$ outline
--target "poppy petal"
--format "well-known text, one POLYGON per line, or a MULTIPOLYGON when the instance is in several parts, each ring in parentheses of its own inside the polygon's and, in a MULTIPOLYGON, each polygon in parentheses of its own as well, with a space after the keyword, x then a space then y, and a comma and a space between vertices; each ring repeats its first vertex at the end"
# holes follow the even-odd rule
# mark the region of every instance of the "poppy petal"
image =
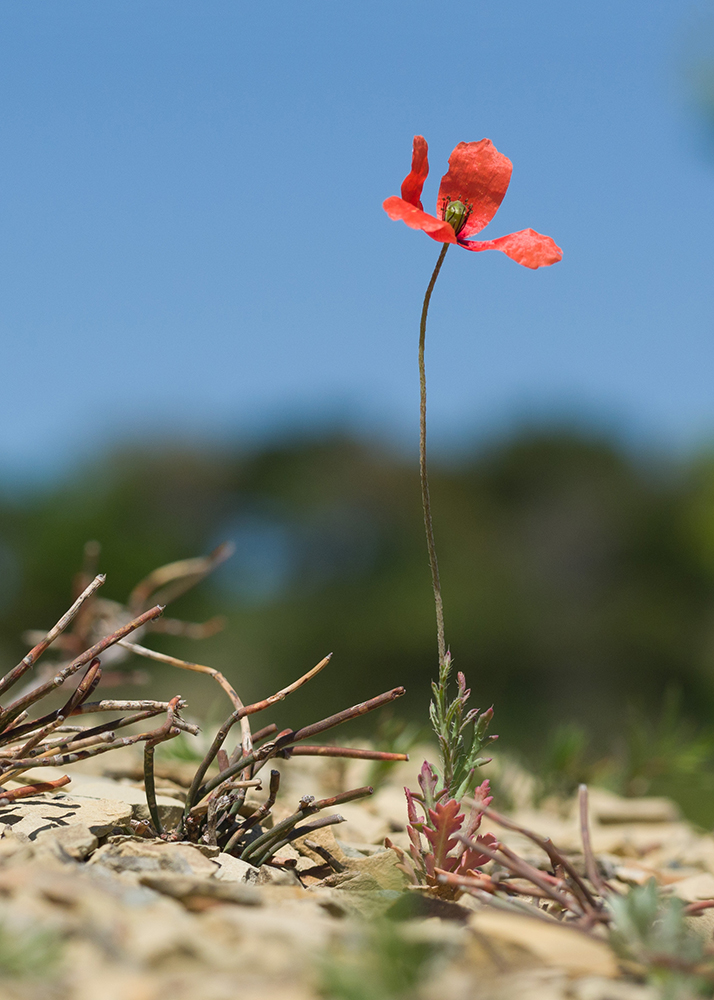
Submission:
POLYGON ((423 209, 421 198, 422 189, 429 172, 428 157, 428 145, 423 136, 415 136, 413 142, 412 162, 411 171, 402 184, 401 189, 401 198, 418 208, 423 209))
POLYGON ((562 251, 551 238, 538 233, 531 228, 489 241, 467 241, 459 240, 459 245, 466 249, 473 251, 492 250, 500 250, 520 264, 533 269, 554 264, 562 259, 562 251))
POLYGON ((459 200, 470 208, 469 216, 458 234, 463 238, 480 232, 494 217, 504 197, 510 182, 513 164, 507 157, 497 151, 489 139, 484 139, 477 142, 460 142, 449 157, 449 169, 441 181, 436 211, 442 215, 447 203, 459 200))
POLYGON ((430 215, 399 197, 393 196, 383 201, 383 207, 391 219, 404 221, 410 228, 422 230, 434 239, 442 243, 456 243, 457 239, 453 229, 449 223, 430 215))

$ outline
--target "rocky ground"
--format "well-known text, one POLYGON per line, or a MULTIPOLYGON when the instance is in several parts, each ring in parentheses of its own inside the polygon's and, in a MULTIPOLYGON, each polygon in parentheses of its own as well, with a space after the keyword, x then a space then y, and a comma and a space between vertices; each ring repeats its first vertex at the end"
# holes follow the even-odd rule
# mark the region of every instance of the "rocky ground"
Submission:
MULTIPOLYGON (((0 996, 12 1000, 160 1000, 311 1000, 320 996, 349 1000, 443 1000, 657 1000, 664 993, 625 974, 608 942, 557 924, 496 910, 467 896, 449 904, 408 889, 393 850, 383 848, 385 836, 406 849, 404 783, 415 787, 420 756, 397 766, 372 798, 340 807, 345 823, 316 832, 311 839, 329 850, 341 870, 330 870, 321 855, 301 844, 280 851, 281 867, 254 868, 211 847, 161 841, 135 835, 130 822, 147 818, 139 757, 119 751, 69 768, 72 782, 60 791, 0 806, 0 996)), ((613 883, 626 889, 652 878, 689 902, 714 896, 714 836, 693 830, 668 800, 622 799, 603 791, 591 790, 592 845, 613 883)), ((278 763, 283 775, 282 803, 286 816, 302 794, 327 795, 366 783, 368 765, 362 761, 339 762, 301 758, 278 763)), ((535 811, 516 780, 512 816, 577 857, 581 849, 579 826, 573 805, 559 803, 535 811)), ((159 804, 164 823, 170 827, 181 812, 183 794, 195 768, 158 752, 159 804)), ((536 848, 520 835, 495 830, 503 841, 539 865, 536 848)), ((695 921, 698 932, 710 938, 713 926, 707 911, 695 921)))

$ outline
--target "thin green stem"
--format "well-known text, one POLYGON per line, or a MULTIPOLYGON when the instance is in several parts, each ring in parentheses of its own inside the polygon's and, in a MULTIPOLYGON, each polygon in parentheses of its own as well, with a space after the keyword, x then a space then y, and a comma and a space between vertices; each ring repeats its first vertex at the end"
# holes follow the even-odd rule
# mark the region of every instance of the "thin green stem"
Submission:
POLYGON ((444 670, 446 663, 446 651, 443 606, 431 511, 426 454, 426 387, 425 350, 426 328, 429 305, 433 290, 450 244, 444 243, 426 291, 421 315, 419 345, 420 407, 420 477, 425 529, 434 596, 437 628, 437 638, 440 673, 444 670))

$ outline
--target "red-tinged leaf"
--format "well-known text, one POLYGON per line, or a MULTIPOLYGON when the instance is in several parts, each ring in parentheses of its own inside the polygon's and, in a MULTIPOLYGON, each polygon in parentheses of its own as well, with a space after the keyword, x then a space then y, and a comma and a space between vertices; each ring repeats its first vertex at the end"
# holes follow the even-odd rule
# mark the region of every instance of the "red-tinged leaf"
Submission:
POLYGON ((459 698, 465 703, 470 696, 471 692, 466 686, 466 680, 463 672, 457 672, 457 683, 459 694, 459 698))
POLYGON ((461 806, 455 799, 449 799, 444 802, 436 803, 435 808, 428 810, 429 819, 433 828, 425 827, 423 832, 433 848, 437 866, 443 867, 446 862, 448 852, 459 846, 459 842, 452 838, 460 831, 464 816, 459 811, 461 806))
POLYGON ((407 825, 407 832, 411 843, 415 849, 421 853, 423 849, 421 839, 418 831, 414 829, 411 825, 407 825))
POLYGON ((483 816, 483 809, 487 808, 493 800, 493 796, 489 794, 490 790, 489 780, 487 778, 483 783, 474 790, 473 797, 476 803, 472 809, 465 828, 463 832, 467 837, 472 838, 480 826, 483 816))
MULTIPOLYGON (((468 848, 461 857, 458 869, 458 874, 465 874, 470 871, 477 869, 491 860, 488 855, 482 853, 468 848)), ((488 833, 481 837, 477 838, 476 843, 482 843, 491 848, 499 842, 492 834, 488 833)))
POLYGON ((438 777, 430 764, 425 760, 418 777, 418 781, 424 797, 424 802, 429 809, 436 800, 436 788, 438 781, 438 777))
POLYGON ((408 826, 407 830, 410 840, 410 854, 418 870, 424 871, 424 848, 421 840, 417 832, 412 827, 408 826))
POLYGON ((408 859, 404 851, 396 845, 387 837, 384 842, 386 847, 393 850, 397 856, 397 862, 395 866, 404 873, 413 884, 418 885, 419 881, 414 868, 408 859))
POLYGON ((397 862, 394 867, 403 872, 406 876, 413 884, 418 886, 420 883, 414 868, 409 863, 405 858, 405 863, 397 862))
POLYGON ((413 794, 409 788, 405 787, 404 790, 407 801, 407 810, 410 823, 415 823, 419 821, 413 794))

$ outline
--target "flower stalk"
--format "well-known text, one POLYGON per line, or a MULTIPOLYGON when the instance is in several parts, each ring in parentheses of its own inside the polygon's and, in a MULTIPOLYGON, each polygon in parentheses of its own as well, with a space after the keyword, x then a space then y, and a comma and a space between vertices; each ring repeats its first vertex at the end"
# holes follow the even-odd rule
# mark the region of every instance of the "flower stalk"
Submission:
POLYGON ((437 556, 434 537, 427 466, 426 441, 426 418, 427 394, 425 360, 425 349, 427 318, 431 297, 450 244, 444 243, 426 291, 421 314, 418 357, 420 385, 420 476, 422 503, 435 606, 439 663, 440 675, 446 662, 446 649, 443 604, 437 556))

